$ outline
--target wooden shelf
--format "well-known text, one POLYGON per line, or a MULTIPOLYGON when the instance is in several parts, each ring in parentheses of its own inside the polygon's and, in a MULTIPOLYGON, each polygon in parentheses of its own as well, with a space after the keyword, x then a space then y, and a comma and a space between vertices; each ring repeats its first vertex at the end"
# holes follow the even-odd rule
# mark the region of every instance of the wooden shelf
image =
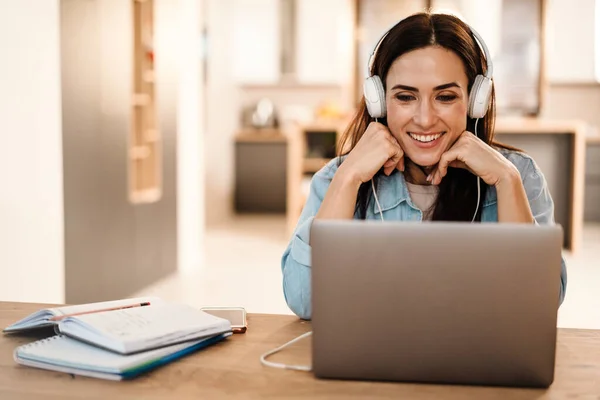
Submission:
POLYGON ((143 93, 137 93, 132 96, 132 105, 137 107, 146 106, 150 104, 151 99, 150 95, 143 93))
POLYGON ((563 134, 568 132, 572 132, 576 135, 581 135, 585 137, 585 142, 589 144, 600 144, 600 133, 589 133, 588 128, 583 120, 554 120, 541 118, 525 117, 500 117, 496 120, 495 129, 495 134, 563 134))
POLYGON ((235 137, 235 142, 273 142, 277 143, 286 142, 287 140, 286 136, 278 129, 268 128, 260 129, 256 129, 249 128, 238 131, 235 137))
POLYGON ((145 133, 144 138, 146 143, 154 143, 160 140, 160 136, 158 130, 154 129, 149 129, 145 131, 145 133))
POLYGON ((131 0, 133 9, 133 86, 131 96, 131 125, 129 141, 128 161, 129 167, 129 198, 132 203, 149 203, 159 201, 162 191, 162 160, 161 137, 157 124, 157 116, 155 93, 155 83, 153 43, 154 38, 154 0, 131 0))
POLYGON ((315 132, 313 133, 330 132, 336 132, 341 136, 343 126, 341 125, 343 121, 337 120, 321 120, 308 124, 302 125, 302 128, 305 133, 310 133, 315 132))
POLYGON ((148 70, 143 73, 143 78, 144 82, 149 83, 154 83, 155 81, 155 74, 153 70, 148 70))
POLYGON ((589 144, 600 145, 600 135, 588 135, 590 136, 586 136, 586 142, 589 144))
POLYGON ((151 150, 146 146, 135 146, 137 147, 132 147, 130 150, 130 157, 135 160, 139 160, 148 158, 151 154, 151 150))
POLYGON ((585 122, 578 120, 555 120, 542 118, 524 117, 498 117, 495 123, 495 134, 550 134, 554 133, 559 134, 569 133, 570 132, 579 135, 585 135, 586 127, 585 122))
POLYGON ((304 173, 315 173, 317 172, 327 164, 331 159, 327 158, 305 158, 304 161, 303 165, 303 169, 304 173))
POLYGON ((152 203, 158 201, 161 197, 161 191, 156 188, 152 188, 154 189, 140 190, 133 192, 131 192, 129 198, 132 203, 152 203))

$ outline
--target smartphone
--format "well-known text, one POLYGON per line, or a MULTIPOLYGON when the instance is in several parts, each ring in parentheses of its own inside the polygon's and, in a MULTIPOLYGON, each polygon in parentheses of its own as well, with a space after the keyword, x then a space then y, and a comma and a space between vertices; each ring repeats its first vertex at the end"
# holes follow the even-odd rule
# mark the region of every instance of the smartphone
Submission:
POLYGON ((209 314, 226 319, 230 321, 233 333, 246 333, 247 327, 246 310, 242 307, 204 307, 200 309, 209 314))

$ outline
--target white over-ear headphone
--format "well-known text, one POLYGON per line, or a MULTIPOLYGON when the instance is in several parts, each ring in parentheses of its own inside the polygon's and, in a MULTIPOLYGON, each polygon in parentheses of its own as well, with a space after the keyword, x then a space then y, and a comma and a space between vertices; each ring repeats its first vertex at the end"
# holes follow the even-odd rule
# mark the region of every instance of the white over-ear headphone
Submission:
MULTIPOLYGON (((493 67, 490 54, 486 45, 482 38, 474 29, 470 27, 471 31, 483 50, 487 63, 487 70, 485 75, 477 75, 470 91, 468 109, 468 116, 475 119, 482 118, 486 113, 489 107, 492 89, 492 83, 493 67)), ((386 109, 385 90, 381 78, 376 75, 371 75, 371 64, 375 53, 379 45, 390 31, 388 30, 379 40, 376 44, 369 58, 367 66, 367 76, 363 87, 366 106, 371 117, 376 118, 381 118, 386 116, 386 109)))

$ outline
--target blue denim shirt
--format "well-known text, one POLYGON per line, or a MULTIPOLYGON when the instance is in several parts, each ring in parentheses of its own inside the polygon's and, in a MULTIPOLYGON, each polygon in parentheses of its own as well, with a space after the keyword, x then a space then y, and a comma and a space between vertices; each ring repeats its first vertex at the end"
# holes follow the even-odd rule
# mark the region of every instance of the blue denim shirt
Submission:
MULTIPOLYGON (((282 257, 283 287, 285 299, 291 310, 299 317, 305 319, 311 319, 311 261, 310 230, 313 219, 317 213, 332 179, 338 168, 338 160, 334 159, 314 175, 311 182, 310 192, 291 240, 282 257)), ((544 177, 532 158, 520 152, 501 149, 500 153, 515 165, 520 173, 533 215, 538 224, 554 224, 554 205, 544 177)), ((378 182, 377 192, 383 214, 384 220, 413 221, 422 221, 422 212, 412 202, 403 174, 396 171, 389 176, 382 176, 378 182)), ((495 187, 489 187, 482 205, 481 222, 498 222, 497 198, 495 187)), ((560 294, 560 305, 564 298, 567 281, 566 267, 563 257, 562 264, 560 294)), ((372 198, 366 213, 366 219, 380 219, 379 212, 372 198)))

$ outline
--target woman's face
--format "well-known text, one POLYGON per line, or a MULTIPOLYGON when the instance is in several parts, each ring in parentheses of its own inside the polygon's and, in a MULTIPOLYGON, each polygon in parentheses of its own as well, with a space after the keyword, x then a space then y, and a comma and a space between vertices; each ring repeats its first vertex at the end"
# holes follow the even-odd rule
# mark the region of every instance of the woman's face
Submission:
POLYGON ((468 81, 462 61, 455 53, 438 46, 431 46, 412 51, 402 55, 393 62, 386 78, 387 124, 392 134, 399 142, 407 157, 419 166, 430 167, 438 163, 442 154, 452 146, 456 140, 466 129, 466 123, 468 100, 468 81))

